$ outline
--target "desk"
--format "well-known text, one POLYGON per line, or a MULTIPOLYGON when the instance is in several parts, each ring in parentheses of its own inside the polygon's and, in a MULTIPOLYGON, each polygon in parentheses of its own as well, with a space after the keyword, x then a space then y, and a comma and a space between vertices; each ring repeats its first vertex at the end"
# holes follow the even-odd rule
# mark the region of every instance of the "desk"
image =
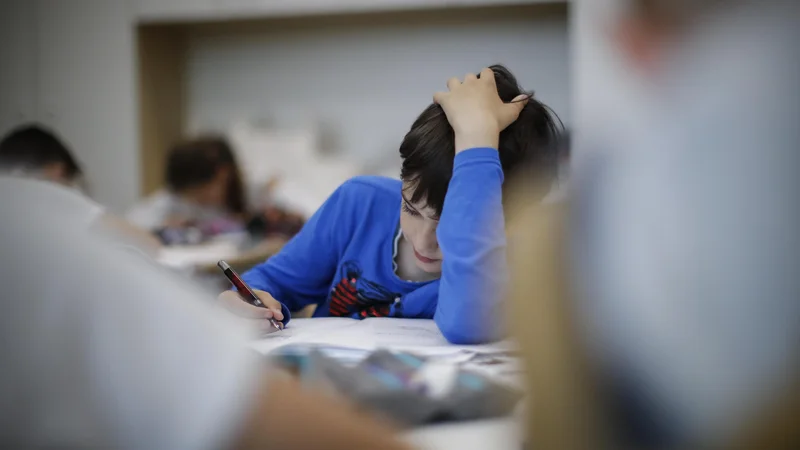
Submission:
MULTIPOLYGON (((432 320, 373 318, 360 321, 346 318, 319 318, 315 319, 293 319, 283 335, 275 334, 253 342, 252 347, 263 354, 285 345, 312 343, 345 347, 365 352, 378 348, 401 349, 425 355, 452 355, 464 350, 478 352, 507 351, 508 343, 479 346, 452 346, 447 343, 432 320)), ((418 448, 428 450, 490 450, 521 449, 521 431, 514 417, 426 426, 406 432, 403 437, 418 448)), ((498 381, 502 378, 487 374, 498 381)))
POLYGON ((198 273, 213 273, 217 274, 219 270, 216 266, 217 261, 224 259, 239 272, 265 260, 279 251, 286 242, 286 238, 268 238, 244 250, 236 241, 221 239, 200 245, 163 247, 157 259, 164 265, 178 269, 189 269, 198 273))
POLYGON ((438 425, 423 427, 403 434, 403 439, 421 450, 522 450, 522 431, 517 421, 511 418, 438 425))

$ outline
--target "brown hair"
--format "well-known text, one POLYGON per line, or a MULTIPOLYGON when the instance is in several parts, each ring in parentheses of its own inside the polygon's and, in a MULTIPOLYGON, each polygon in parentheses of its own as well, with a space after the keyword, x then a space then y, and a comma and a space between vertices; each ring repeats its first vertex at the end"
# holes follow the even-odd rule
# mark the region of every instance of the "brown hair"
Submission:
POLYGON ((37 124, 28 124, 14 129, 0 140, 0 165, 4 168, 18 169, 35 171, 44 168, 47 164, 58 163, 63 164, 66 176, 70 181, 74 181, 82 176, 82 171, 80 166, 64 143, 57 137, 55 133, 37 124))
POLYGON ((230 170, 231 174, 226 194, 226 207, 231 213, 242 214, 246 212, 246 200, 242 177, 233 150, 225 138, 217 136, 206 136, 179 143, 172 148, 167 159, 166 176, 167 187, 174 192, 178 192, 207 183, 213 180, 219 170, 226 167, 230 170))
MULTIPOLYGON (((489 68, 494 72, 498 95, 505 103, 524 93, 531 96, 517 120, 500 133, 498 150, 504 175, 507 179, 518 169, 525 167, 527 173, 535 172, 537 176, 553 181, 557 175, 558 156, 555 144, 563 130, 563 126, 557 115, 546 105, 533 98, 533 94, 522 89, 513 74, 503 65, 494 65, 489 68)), ((424 201, 440 215, 452 174, 455 154, 455 140, 454 133, 441 106, 432 103, 415 120, 400 146, 400 153, 402 158, 401 179, 412 183, 413 191, 410 200, 414 203, 424 201)))

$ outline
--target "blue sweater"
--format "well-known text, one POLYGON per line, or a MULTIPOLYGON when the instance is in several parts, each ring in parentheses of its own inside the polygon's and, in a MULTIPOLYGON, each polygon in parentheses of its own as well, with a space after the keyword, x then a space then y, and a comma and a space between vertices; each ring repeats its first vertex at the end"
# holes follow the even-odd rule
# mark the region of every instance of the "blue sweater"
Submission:
POLYGON ((473 344, 487 342, 502 336, 503 313, 499 308, 506 284, 506 243, 501 191, 503 175, 498 152, 490 148, 476 148, 461 152, 455 157, 454 168, 437 231, 438 242, 443 255, 441 279, 425 282, 411 282, 400 279, 393 268, 393 255, 401 208, 401 181, 392 179, 366 176, 353 178, 338 188, 292 240, 278 254, 244 274, 243 278, 253 288, 267 291, 282 304, 286 323, 289 319, 289 311, 297 311, 311 304, 318 304, 314 316, 340 316, 356 318, 379 316, 434 319, 444 336, 454 344, 473 344))

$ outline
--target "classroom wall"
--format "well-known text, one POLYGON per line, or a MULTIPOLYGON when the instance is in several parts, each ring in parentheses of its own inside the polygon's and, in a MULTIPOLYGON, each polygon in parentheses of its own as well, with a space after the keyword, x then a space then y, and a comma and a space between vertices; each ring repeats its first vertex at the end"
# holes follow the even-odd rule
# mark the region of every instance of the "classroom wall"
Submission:
POLYGON ((46 122, 61 133, 86 169, 91 196, 114 212, 121 212, 138 197, 140 179, 136 122, 135 73, 133 21, 126 0, 37 0, 38 89, 40 110, 46 122))
POLYGON ((1 0, 0 5, 0 135, 4 135, 19 124, 37 119, 36 102, 36 64, 35 41, 36 28, 35 7, 34 3, 21 0, 1 0))
POLYGON ((533 5, 498 9, 449 11, 304 19, 300 21, 285 20, 261 24, 198 28, 189 35, 187 74, 187 126, 190 131, 206 129, 223 130, 237 119, 265 119, 279 126, 293 127, 321 123, 324 129, 335 131, 336 148, 357 159, 394 164, 399 143, 415 118, 430 101, 434 91, 444 89, 447 77, 477 71, 490 63, 504 63, 515 73, 523 86, 536 91, 537 96, 556 110, 566 123, 571 118, 569 60, 568 18, 566 5, 533 5))
POLYGON ((135 201, 139 192, 138 136, 136 132, 134 70, 133 18, 127 0, 0 0, 0 134, 28 122, 38 122, 57 131, 72 150, 86 172, 92 196, 112 211, 120 212, 135 201))

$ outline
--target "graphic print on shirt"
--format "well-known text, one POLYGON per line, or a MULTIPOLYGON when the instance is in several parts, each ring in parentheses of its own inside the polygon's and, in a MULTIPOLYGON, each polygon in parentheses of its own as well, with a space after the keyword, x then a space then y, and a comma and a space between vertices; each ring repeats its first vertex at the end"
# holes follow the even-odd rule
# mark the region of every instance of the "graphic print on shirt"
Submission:
POLYGON ((401 295, 390 291, 384 287, 374 282, 362 278, 362 270, 357 261, 350 261, 343 263, 340 269, 339 281, 331 291, 329 306, 331 316, 350 317, 356 315, 360 318, 373 317, 384 317, 389 315, 392 306, 401 295))

